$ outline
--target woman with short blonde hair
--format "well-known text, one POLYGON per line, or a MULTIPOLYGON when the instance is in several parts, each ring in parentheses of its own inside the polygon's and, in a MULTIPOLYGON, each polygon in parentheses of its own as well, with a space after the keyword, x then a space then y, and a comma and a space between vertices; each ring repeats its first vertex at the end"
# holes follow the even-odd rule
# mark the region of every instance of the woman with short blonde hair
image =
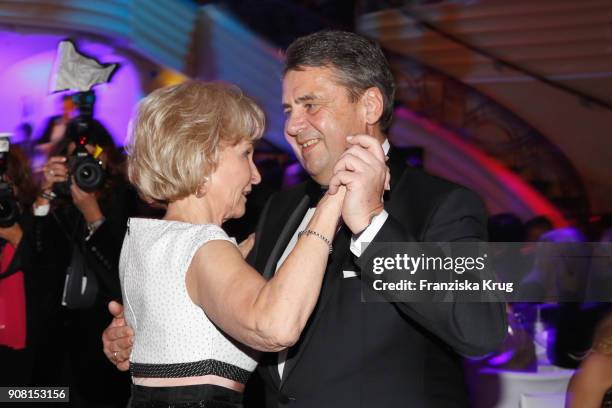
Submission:
POLYGON ((220 151, 223 147, 235 145, 243 141, 254 141, 261 138, 265 125, 264 114, 254 101, 242 93, 238 87, 217 83, 207 83, 196 81, 189 81, 179 85, 160 89, 154 92, 141 102, 133 128, 131 143, 128 147, 129 178, 138 188, 141 194, 146 200, 163 204, 183 198, 196 191, 205 176, 216 169, 220 151))
MULTIPOLYGON (((221 227, 223 221, 244 215, 246 198, 253 185, 259 183, 260 176, 253 162, 253 142, 262 136, 264 124, 263 112, 253 101, 232 86, 192 81, 155 91, 140 104, 133 126, 128 162, 130 179, 145 199, 166 206, 166 214, 162 220, 132 218, 123 244, 120 265, 120 273, 126 320, 135 332, 135 340, 130 357, 133 407, 147 407, 179 403, 231 407, 240 407, 244 385, 257 363, 253 350, 278 351, 293 345, 299 337, 317 301, 333 238, 338 226, 345 191, 344 187, 334 195, 326 194, 319 203, 310 222, 298 239, 294 248, 272 278, 267 281, 244 261, 243 254, 221 227)), ((116 351, 109 350, 105 342, 105 353, 115 363, 121 361, 116 351)))

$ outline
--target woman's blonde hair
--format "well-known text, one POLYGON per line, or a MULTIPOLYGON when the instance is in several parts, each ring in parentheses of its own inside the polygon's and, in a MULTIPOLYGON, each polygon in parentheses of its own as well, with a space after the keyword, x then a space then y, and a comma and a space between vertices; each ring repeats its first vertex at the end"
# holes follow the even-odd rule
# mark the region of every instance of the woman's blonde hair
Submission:
POLYGON ((238 87, 219 83, 207 83, 199 81, 188 81, 178 85, 157 89, 141 101, 134 119, 128 147, 128 176, 146 202, 165 204, 194 194, 216 168, 220 151, 224 146, 232 146, 246 140, 253 141, 261 137, 265 126, 264 114, 257 104, 242 92, 238 87))

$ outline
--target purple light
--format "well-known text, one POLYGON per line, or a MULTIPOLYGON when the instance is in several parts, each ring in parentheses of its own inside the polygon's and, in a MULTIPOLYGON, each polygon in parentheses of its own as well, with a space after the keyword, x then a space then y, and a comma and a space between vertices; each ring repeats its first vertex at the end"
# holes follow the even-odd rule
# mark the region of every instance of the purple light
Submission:
POLYGON ((492 366, 500 366, 505 364, 512 360, 515 354, 515 350, 509 350, 504 352, 489 359, 488 363, 492 366))
MULTIPOLYGON (((58 35, 28 34, 20 34, 0 30, 0 96, 0 132, 13 132, 21 122, 30 122, 34 128, 34 138, 40 137, 46 118, 59 113, 60 109, 61 94, 48 94, 50 75, 56 53, 57 44, 67 37, 58 35)), ((77 46, 86 53, 95 57, 103 63, 119 62, 120 66, 112 79, 111 83, 94 87, 96 95, 95 117, 107 127, 118 145, 124 145, 127 127, 134 106, 143 95, 139 75, 133 63, 125 57, 116 53, 111 46, 105 44, 76 39, 77 46)))

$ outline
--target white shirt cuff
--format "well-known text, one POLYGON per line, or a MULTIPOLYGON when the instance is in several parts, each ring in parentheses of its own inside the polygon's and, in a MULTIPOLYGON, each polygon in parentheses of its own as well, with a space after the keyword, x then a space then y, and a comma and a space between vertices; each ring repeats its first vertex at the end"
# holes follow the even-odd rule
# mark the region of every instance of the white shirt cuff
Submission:
POLYGON ((388 213, 383 209, 383 211, 377 215, 373 217, 371 222, 369 226, 362 232, 357 236, 353 235, 351 238, 350 249, 353 254, 358 257, 362 255, 362 250, 371 242, 380 230, 388 217, 388 213), (365 247, 361 244, 366 244, 365 247))
POLYGON ((47 204, 45 205, 41 205, 39 206, 33 205, 33 210, 34 216, 42 217, 47 216, 50 210, 50 206, 51 205, 47 204))

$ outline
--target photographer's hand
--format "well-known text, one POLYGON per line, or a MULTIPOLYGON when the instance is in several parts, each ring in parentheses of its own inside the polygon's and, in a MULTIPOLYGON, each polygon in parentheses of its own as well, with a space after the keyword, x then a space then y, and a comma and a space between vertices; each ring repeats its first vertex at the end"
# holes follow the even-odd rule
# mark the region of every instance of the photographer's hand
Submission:
POLYGON ((10 227, 4 228, 0 228, 0 238, 1 238, 11 243, 14 248, 17 248, 23 236, 23 231, 18 223, 16 223, 10 227))
POLYGON ((55 156, 50 158, 44 167, 44 178, 41 184, 41 189, 46 192, 51 190, 54 183, 67 181, 68 169, 66 163, 66 157, 62 156, 55 156))
POLYGON ((104 218, 96 198, 95 193, 88 193, 79 188, 73 177, 70 189, 72 198, 74 204, 84 216, 86 223, 91 224, 104 218))
MULTIPOLYGON (((53 184, 59 182, 63 182, 67 180, 68 170, 66 163, 66 158, 62 156, 55 156, 50 158, 43 168, 44 172, 44 177, 41 182, 41 190, 43 195, 50 194, 53 188, 53 184)), ((39 195, 36 200, 35 206, 44 206, 50 203, 49 199, 39 195)))

